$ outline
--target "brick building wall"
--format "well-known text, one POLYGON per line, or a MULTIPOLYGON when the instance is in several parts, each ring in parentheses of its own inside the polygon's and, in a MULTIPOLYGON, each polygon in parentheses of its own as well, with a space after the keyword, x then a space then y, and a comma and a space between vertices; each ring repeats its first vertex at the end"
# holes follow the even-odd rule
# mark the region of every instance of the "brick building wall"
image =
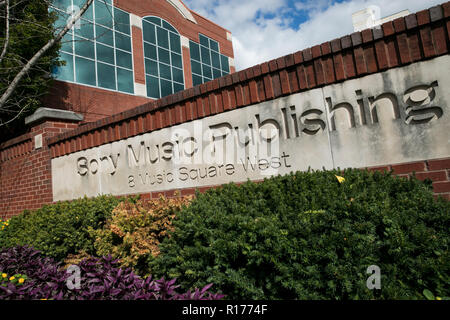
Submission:
MULTIPOLYGON (((97 121, 73 129, 59 128, 53 123, 44 128, 35 130, 29 135, 20 137, 1 146, 0 169, 0 214, 15 215, 25 208, 34 208, 51 201, 50 160, 65 155, 186 122, 284 96, 372 74, 449 54, 450 32, 450 1, 441 5, 383 24, 381 29, 368 29, 291 54, 206 83, 97 121), (32 150, 31 142, 36 131, 43 130, 46 139, 42 150, 32 150), (33 160, 41 166, 34 167, 30 164, 33 160), (40 191, 33 185, 37 183, 43 187, 40 191)), ((390 163, 380 167, 369 168, 369 170, 393 170, 394 174, 406 177, 414 172, 419 179, 431 178, 436 195, 450 200, 450 158, 428 159, 411 163, 390 163)), ((181 195, 195 193, 193 188, 181 189, 181 195)), ((160 192, 156 191, 142 195, 148 198, 156 197, 160 192)), ((175 189, 163 192, 167 196, 174 196, 175 189)), ((201 192, 214 186, 200 187, 201 192)))
POLYGON ((73 122, 49 120, 33 126, 30 133, 9 141, 0 146, 0 219, 8 218, 21 212, 26 209, 30 210, 40 208, 43 204, 47 204, 53 202, 52 190, 51 167, 51 155, 49 147, 46 143, 46 139, 77 128, 78 124, 73 122), (42 137, 42 148, 36 148, 35 142, 37 137, 42 137))
MULTIPOLYGON (((44 105, 49 108, 70 110, 85 115, 83 123, 92 122, 133 108, 153 100, 137 92, 130 94, 63 81, 57 80, 47 96, 43 100, 44 105)), ((157 16, 167 21, 179 31, 180 35, 192 41, 199 42, 199 33, 205 35, 219 42, 220 53, 232 58, 234 57, 232 42, 227 35, 231 32, 186 8, 195 18, 196 23, 185 18, 175 7, 165 0, 151 0, 147 1, 135 0, 114 0, 114 6, 138 17, 157 16)), ((143 36, 142 28, 131 25, 134 78, 135 84, 145 87, 146 83, 144 59, 143 36)), ((182 53, 185 87, 187 89, 193 87, 191 67, 190 52, 188 47, 182 45, 182 53)), ((230 73, 235 72, 235 67, 230 65, 230 73)))

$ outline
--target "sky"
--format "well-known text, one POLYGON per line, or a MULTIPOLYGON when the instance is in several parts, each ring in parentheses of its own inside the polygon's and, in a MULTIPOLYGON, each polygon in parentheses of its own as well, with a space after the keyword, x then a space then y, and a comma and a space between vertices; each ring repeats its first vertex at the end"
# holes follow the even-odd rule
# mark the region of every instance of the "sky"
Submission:
POLYGON ((446 0, 184 0, 185 4, 191 9, 232 32, 236 69, 241 70, 266 61, 344 36, 353 32, 352 13, 374 5, 379 8, 381 17, 385 17, 406 9, 413 13, 444 2, 446 0))

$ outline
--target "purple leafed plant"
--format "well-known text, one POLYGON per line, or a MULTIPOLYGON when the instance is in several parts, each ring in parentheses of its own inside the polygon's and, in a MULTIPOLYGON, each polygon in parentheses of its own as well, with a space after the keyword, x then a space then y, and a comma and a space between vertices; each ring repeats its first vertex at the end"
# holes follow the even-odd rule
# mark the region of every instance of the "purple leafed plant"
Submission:
POLYGON ((118 261, 109 256, 100 258, 88 258, 78 264, 80 272, 80 289, 70 289, 66 282, 71 279, 72 274, 63 270, 61 264, 56 262, 52 259, 43 257, 40 252, 28 247, 15 247, 0 251, 0 273, 11 274, 27 274, 27 280, 22 284, 7 283, 0 286, 0 299, 49 299, 60 300, 64 299, 73 300, 218 300, 224 298, 222 294, 214 294, 208 291, 213 284, 205 286, 202 290, 197 289, 180 294, 175 291, 179 286, 175 285, 176 279, 168 280, 163 279, 153 281, 151 276, 144 279, 133 273, 130 268, 124 269, 118 267, 118 261))

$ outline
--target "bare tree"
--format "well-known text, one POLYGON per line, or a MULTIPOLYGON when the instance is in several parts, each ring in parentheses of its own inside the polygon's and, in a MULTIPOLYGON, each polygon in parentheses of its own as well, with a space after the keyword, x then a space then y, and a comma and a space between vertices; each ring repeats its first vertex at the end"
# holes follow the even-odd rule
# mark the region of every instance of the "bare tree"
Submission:
MULTIPOLYGON (((18 94, 21 93, 16 91, 20 82, 32 68, 36 66, 38 62, 44 55, 47 51, 60 41, 64 36, 74 25, 87 10, 94 0, 86 0, 86 1, 79 11, 75 12, 67 22, 67 24, 60 31, 32 56, 32 58, 25 62, 20 62, 20 69, 0 97, 0 110, 7 111, 6 105, 13 93, 18 94)), ((0 56, 0 64, 8 51, 10 36, 10 0, 0 0, 0 8, 5 10, 5 38, 3 41, 3 47, 0 56)), ((4 126, 19 118, 22 113, 26 110, 27 106, 25 105, 19 107, 19 109, 14 111, 10 118, 5 121, 5 120, 0 119, 0 127, 4 126)))

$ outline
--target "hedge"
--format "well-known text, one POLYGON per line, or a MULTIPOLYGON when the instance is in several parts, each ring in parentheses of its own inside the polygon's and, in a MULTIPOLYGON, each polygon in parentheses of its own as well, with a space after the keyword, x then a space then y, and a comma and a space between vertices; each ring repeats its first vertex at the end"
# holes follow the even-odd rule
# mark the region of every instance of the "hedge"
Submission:
POLYGON ((212 282, 231 299, 424 299, 423 292, 429 290, 439 296, 449 296, 450 270, 449 242, 450 218, 450 203, 442 199, 435 200, 430 185, 414 178, 406 179, 376 172, 349 169, 345 170, 299 172, 268 179, 261 183, 248 182, 240 186, 229 184, 197 196, 190 206, 179 213, 174 221, 175 231, 160 246, 161 255, 148 258, 149 271, 157 276, 164 275, 178 278, 183 288, 199 287, 212 282), (370 275, 366 270, 374 264, 381 269, 381 290, 367 288, 366 283, 370 275))
POLYGON ((122 200, 112 196, 101 196, 99 197, 90 199, 86 198, 72 201, 59 202, 55 204, 46 205, 39 209, 34 211, 25 211, 21 214, 10 219, 9 224, 0 234, 0 248, 9 248, 17 246, 32 246, 47 256, 60 261, 64 260, 69 254, 75 254, 81 251, 84 251, 90 254, 94 254, 94 239, 89 233, 89 228, 98 229, 102 228, 106 220, 110 217, 113 210, 122 200))

